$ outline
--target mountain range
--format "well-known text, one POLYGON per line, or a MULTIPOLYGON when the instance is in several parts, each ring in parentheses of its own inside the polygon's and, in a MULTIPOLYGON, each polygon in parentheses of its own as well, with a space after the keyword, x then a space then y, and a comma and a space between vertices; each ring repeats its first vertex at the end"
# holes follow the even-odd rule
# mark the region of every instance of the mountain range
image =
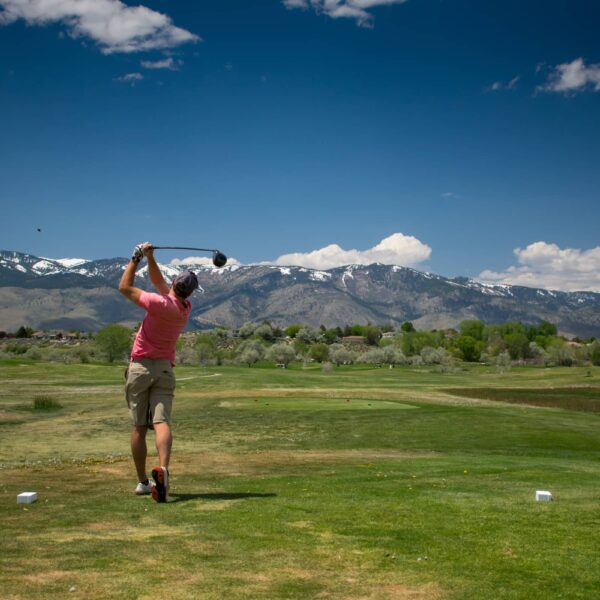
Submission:
MULTIPOLYGON (((196 292, 192 299, 191 329, 208 329, 220 324, 235 328, 246 322, 267 320, 280 326, 296 323, 328 327, 356 323, 391 324, 396 326, 408 320, 421 329, 456 327, 463 319, 480 319, 487 323, 499 323, 516 320, 532 324, 544 319, 556 324, 562 334, 573 336, 600 336, 600 292, 565 292, 516 286, 486 284, 464 277, 449 278, 404 267, 376 263, 369 265, 352 265, 321 271, 301 267, 264 265, 228 265, 220 269, 207 265, 194 265, 203 293, 196 292)), ((21 325, 42 329, 94 331, 111 322, 132 326, 143 318, 143 311, 121 296, 116 288, 128 258, 119 258, 88 261, 81 259, 49 259, 14 251, 0 251, 0 330, 14 331, 21 325)), ((146 266, 138 270, 135 283, 145 289, 152 289, 146 266)), ((186 267, 160 264, 161 270, 168 281, 186 267)))

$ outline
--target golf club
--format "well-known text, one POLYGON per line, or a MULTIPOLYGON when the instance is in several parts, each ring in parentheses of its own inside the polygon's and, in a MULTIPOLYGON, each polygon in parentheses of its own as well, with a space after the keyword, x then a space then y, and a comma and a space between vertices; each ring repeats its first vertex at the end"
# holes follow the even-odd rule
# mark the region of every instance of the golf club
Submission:
POLYGON ((206 252, 212 252, 212 259, 214 266, 219 267, 223 267, 227 261, 227 257, 217 249, 210 249, 190 247, 164 246, 152 246, 156 250, 166 249, 175 250, 188 250, 206 252))

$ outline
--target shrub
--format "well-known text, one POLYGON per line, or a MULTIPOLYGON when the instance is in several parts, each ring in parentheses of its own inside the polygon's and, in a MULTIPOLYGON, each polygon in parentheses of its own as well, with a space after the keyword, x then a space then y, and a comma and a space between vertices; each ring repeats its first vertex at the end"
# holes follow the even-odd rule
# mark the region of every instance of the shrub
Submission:
POLYGON ((41 360, 42 358, 42 353, 40 349, 36 347, 30 347, 24 354, 25 357, 34 360, 41 360))
POLYGON ((258 336, 266 341, 274 341, 274 334, 273 329, 269 323, 263 323, 257 327, 254 331, 254 335, 258 336))
POLYGON ((131 339, 131 330, 121 325, 113 324, 106 326, 98 331, 96 338, 96 343, 106 356, 109 362, 113 362, 118 359, 122 359, 130 347, 131 339))
POLYGON ((548 346, 548 352, 551 363, 558 366, 572 366, 574 362, 575 356, 573 349, 569 346, 561 338, 557 338, 548 346))
POLYGON ((260 354, 256 349, 251 347, 246 347, 238 356, 238 362, 241 364, 247 364, 249 368, 250 366, 260 360, 260 354))
POLYGON ((176 360, 178 364, 187 365, 197 365, 199 362, 197 349, 189 346, 184 346, 177 349, 176 356, 176 360))
POLYGON ((502 371, 510 369, 512 363, 511 358, 509 353, 505 351, 499 354, 495 358, 495 364, 498 369, 502 371))
POLYGON ((26 343, 11 342, 13 343, 8 343, 5 347, 6 351, 12 354, 17 355, 22 355, 26 353, 29 347, 26 343))
POLYGON ((442 364, 447 361, 447 355, 446 351, 442 348, 434 348, 427 346, 421 350, 420 356, 425 364, 442 364))
POLYGON ((265 354, 265 358, 278 364, 282 364, 287 367, 288 364, 295 359, 295 352, 292 346, 285 343, 277 343, 270 347, 265 354))
POLYGON ((596 366, 600 366, 600 343, 596 340, 592 345, 590 353, 590 360, 592 364, 596 366))
POLYGON ((42 395, 34 397, 33 404, 33 410, 38 411, 48 411, 57 410, 63 407, 61 404, 53 398, 49 396, 44 396, 42 395))
POLYGON ((385 357, 384 350, 377 348, 372 348, 358 357, 357 362, 368 364, 373 364, 380 365, 385 362, 385 357))
POLYGON ((406 357, 403 352, 399 349, 395 347, 390 345, 383 348, 383 353, 384 363, 392 365, 401 364, 405 364, 408 362, 406 357))
POLYGON ((331 361, 337 365, 346 364, 350 364, 354 362, 356 358, 356 353, 353 352, 344 347, 342 344, 332 344, 329 349, 329 357, 331 361))
POLYGON ((545 349, 536 342, 530 342, 529 347, 528 355, 533 359, 536 364, 545 365, 549 362, 549 356, 545 349))

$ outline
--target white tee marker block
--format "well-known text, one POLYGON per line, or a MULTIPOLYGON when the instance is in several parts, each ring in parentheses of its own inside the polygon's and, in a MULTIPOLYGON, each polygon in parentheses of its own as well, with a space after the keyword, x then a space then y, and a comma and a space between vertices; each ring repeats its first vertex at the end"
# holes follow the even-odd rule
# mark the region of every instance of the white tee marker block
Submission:
POLYGON ((552 496, 551 492, 542 490, 537 490, 536 493, 536 501, 550 501, 552 500, 552 496))
POLYGON ((20 493, 17 497, 17 503, 20 504, 30 504, 37 501, 37 492, 22 492, 24 493, 20 493))

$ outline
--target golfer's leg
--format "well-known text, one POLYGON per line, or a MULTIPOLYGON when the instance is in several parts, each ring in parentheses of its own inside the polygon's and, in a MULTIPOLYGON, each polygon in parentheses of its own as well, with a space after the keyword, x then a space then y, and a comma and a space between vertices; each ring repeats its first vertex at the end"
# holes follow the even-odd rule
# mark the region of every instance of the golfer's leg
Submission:
POLYGON ((172 436, 169 424, 165 422, 158 423, 154 423, 156 446, 159 457, 160 466, 169 467, 172 443, 172 436))
POLYGON ((132 425, 131 436, 131 446, 132 454, 138 478, 138 481, 143 482, 147 480, 146 471, 147 448, 146 439, 147 427, 132 425))
POLYGON ((172 441, 172 437, 170 425, 173 398, 175 387, 175 379, 170 362, 167 359, 162 361, 157 361, 155 367, 155 382, 150 392, 149 404, 153 415, 156 445, 159 456, 160 466, 168 468, 170 460, 172 441))

